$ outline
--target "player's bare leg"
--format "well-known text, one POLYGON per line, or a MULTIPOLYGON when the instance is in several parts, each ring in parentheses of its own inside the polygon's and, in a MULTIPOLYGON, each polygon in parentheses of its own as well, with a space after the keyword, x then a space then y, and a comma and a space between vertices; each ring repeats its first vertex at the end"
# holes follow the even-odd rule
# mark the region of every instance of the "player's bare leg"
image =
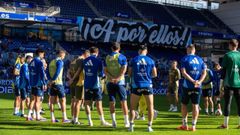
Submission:
POLYGON ((91 108, 90 110, 91 101, 89 100, 85 100, 85 110, 88 120, 88 124, 89 126, 93 126, 93 123, 91 117, 91 108))
POLYGON ((129 122, 128 111, 128 107, 126 99, 125 101, 121 101, 121 105, 122 111, 124 115, 124 123, 126 128, 130 127, 129 126, 129 122))
POLYGON ((137 110, 138 103, 140 99, 140 96, 133 94, 131 94, 130 101, 130 124, 129 131, 132 132, 134 131, 133 127, 134 127, 135 111, 137 110))
POLYGON ((145 95, 146 102, 148 107, 148 131, 150 132, 154 131, 152 129, 152 125, 154 114, 154 108, 153 99, 153 95, 145 95))

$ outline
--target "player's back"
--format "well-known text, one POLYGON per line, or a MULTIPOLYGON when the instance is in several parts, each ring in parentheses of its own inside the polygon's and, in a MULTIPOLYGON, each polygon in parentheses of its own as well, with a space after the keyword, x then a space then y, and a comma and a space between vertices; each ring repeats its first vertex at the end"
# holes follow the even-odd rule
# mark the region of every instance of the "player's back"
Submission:
POLYGON ((93 55, 87 58, 83 61, 84 71, 85 75, 84 76, 85 80, 84 81, 84 87, 87 89, 93 89, 98 88, 100 87, 100 83, 99 76, 102 76, 103 72, 103 66, 101 60, 100 60, 95 56, 93 55))
POLYGON ((133 88, 135 84, 137 88, 138 87, 151 87, 152 83, 152 70, 155 66, 155 64, 153 60, 149 57, 144 55, 139 55, 132 59, 130 66, 132 67, 133 75, 133 88))
POLYGON ((25 87, 29 85, 29 84, 28 80, 29 82, 29 73, 28 64, 26 63, 22 65, 20 71, 20 88, 27 88, 25 87))
POLYGON ((204 64, 204 63, 201 57, 200 57, 196 55, 188 55, 184 57, 181 61, 181 66, 185 68, 187 73, 194 79, 199 79, 203 70, 204 64))
MULTIPOLYGON (((196 55, 188 55, 184 57, 183 57, 181 61, 181 68, 184 68, 185 69, 187 74, 191 76, 194 80, 199 80, 201 76, 204 69, 206 68, 204 62, 201 57, 200 57, 196 55)), ((189 80, 185 79, 184 80, 183 87, 188 88, 194 88, 193 82, 192 84, 189 80)))
POLYGON ((41 83, 40 70, 42 66, 41 62, 42 63, 39 57, 37 57, 35 58, 30 62, 29 66, 29 70, 30 84, 32 87, 41 86, 41 83))
POLYGON ((22 65, 20 63, 16 63, 18 64, 15 64, 15 70, 19 70, 17 71, 19 74, 19 75, 15 75, 15 79, 14 82, 15 86, 19 86, 20 82, 19 84, 20 79, 20 70, 22 65))
POLYGON ((223 66, 225 70, 226 68, 226 73, 224 81, 224 85, 229 87, 240 88, 240 73, 239 75, 240 67, 240 52, 236 51, 231 51, 229 52, 224 56, 223 61, 223 66))
POLYGON ((57 85, 62 85, 63 83, 62 77, 63 78, 64 62, 59 58, 55 58, 57 59, 54 59, 50 62, 49 67, 49 73, 52 80, 54 80, 54 83, 57 85), (57 72, 57 76, 55 76, 56 74, 57 72))

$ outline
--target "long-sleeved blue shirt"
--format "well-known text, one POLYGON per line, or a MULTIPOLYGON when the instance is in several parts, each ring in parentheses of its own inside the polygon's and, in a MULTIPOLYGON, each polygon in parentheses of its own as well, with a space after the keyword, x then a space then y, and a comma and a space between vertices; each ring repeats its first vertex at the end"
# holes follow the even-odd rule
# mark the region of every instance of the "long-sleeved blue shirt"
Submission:
POLYGON ((51 80, 55 82, 55 84, 62 85, 63 83, 62 78, 64 66, 64 62, 59 58, 52 60, 49 65, 49 72, 51 79, 51 80))
POLYGON ((22 65, 20 71, 20 83, 19 87, 20 89, 27 88, 29 89, 30 88, 30 84, 29 71, 28 64, 26 63, 22 65))
POLYGON ((218 70, 213 70, 213 88, 215 92, 220 90, 220 82, 222 71, 220 70, 216 71, 218 70))
MULTIPOLYGON (((19 83, 20 79, 20 75, 16 75, 15 78, 14 83, 15 87, 19 87, 20 81, 19 83)), ((21 64, 19 63, 15 65, 15 70, 16 70, 20 71, 21 67, 21 64)))
POLYGON ((30 82, 31 87, 37 87, 41 86, 40 87, 44 85, 46 85, 45 76, 44 66, 40 58, 41 57, 37 57, 33 59, 29 65, 30 82))

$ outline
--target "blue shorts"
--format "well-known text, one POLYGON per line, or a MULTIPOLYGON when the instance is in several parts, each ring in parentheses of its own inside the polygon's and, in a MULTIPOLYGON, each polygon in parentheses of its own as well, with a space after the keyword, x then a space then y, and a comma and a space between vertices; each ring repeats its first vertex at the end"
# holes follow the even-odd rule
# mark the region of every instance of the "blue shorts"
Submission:
POLYGON ((131 93, 139 96, 146 95, 153 95, 153 88, 149 87, 147 88, 133 88, 131 92, 131 93))
POLYGON ((14 93, 16 97, 21 95, 21 93, 19 87, 15 85, 14 88, 14 93))
POLYGON ((202 96, 205 97, 212 97, 213 95, 213 89, 211 88, 207 89, 203 89, 202 92, 202 96))
POLYGON ((101 101, 102 99, 102 93, 103 93, 101 89, 99 88, 97 89, 85 89, 84 96, 84 100, 89 100, 92 101, 90 100, 97 101, 101 101))
POLYGON ((42 97, 44 92, 43 91, 42 87, 40 86, 36 86, 38 87, 32 87, 32 95, 40 97, 42 97))
POLYGON ((202 95, 202 90, 199 88, 192 88, 194 89, 187 88, 183 88, 181 95, 181 103, 186 105, 190 102, 188 101, 191 100, 192 104, 198 104, 200 103, 201 93, 202 95))
POLYGON ((62 85, 52 85, 51 89, 50 90, 50 96, 58 96, 60 98, 64 98, 66 96, 64 86, 62 85))
POLYGON ((31 89, 27 88, 22 88, 21 90, 20 88, 21 94, 21 99, 24 100, 28 97, 32 96, 31 95, 31 89))
POLYGON ((220 94, 220 92, 219 87, 213 87, 213 96, 219 96, 220 94))
POLYGON ((120 101, 126 101, 127 99, 127 91, 123 85, 120 85, 112 83, 108 83, 107 86, 108 93, 109 97, 109 101, 114 102, 115 102, 116 98, 116 95, 117 93, 120 99, 120 101))

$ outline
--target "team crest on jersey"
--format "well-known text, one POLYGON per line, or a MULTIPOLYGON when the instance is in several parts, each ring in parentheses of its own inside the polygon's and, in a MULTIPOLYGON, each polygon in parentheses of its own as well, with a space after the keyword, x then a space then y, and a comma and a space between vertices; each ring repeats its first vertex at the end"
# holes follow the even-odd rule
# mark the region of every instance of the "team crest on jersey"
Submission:
POLYGON ((239 70, 238 65, 235 65, 233 69, 234 72, 239 72, 239 70))
POLYGON ((143 68, 140 69, 141 72, 145 72, 145 69, 143 68))
POLYGON ((146 60, 142 58, 142 59, 137 62, 137 65, 147 65, 146 61, 144 61, 146 60))

